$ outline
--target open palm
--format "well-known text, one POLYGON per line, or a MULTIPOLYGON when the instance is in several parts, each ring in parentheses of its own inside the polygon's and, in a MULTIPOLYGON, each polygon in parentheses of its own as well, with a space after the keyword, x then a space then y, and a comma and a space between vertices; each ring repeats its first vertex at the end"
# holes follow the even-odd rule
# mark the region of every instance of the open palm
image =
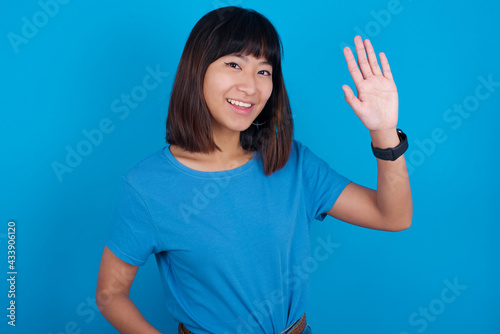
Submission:
POLYGON ((379 55, 382 67, 382 72, 379 66, 373 47, 368 39, 363 41, 359 35, 354 38, 358 62, 357 64, 352 52, 349 47, 344 47, 344 54, 349 71, 355 84, 358 95, 357 98, 351 89, 347 84, 342 86, 344 91, 346 100, 367 129, 371 131, 387 130, 396 128, 398 117, 398 95, 396 86, 394 82, 387 58, 382 51, 379 55))

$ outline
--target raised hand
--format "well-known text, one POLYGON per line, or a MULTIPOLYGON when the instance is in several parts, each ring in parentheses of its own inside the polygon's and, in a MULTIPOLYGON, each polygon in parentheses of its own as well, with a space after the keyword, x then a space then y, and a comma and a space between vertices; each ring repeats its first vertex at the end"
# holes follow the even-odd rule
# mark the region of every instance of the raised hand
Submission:
POLYGON ((351 88, 347 85, 342 86, 344 91, 346 100, 367 129, 374 132, 392 130, 396 128, 398 117, 398 98, 397 89, 393 79, 387 58, 382 51, 379 55, 382 67, 382 72, 379 66, 373 47, 368 39, 362 40, 361 36, 356 36, 354 40, 357 54, 358 65, 349 46, 344 48, 344 54, 348 68, 357 89, 358 96, 356 97, 351 88))

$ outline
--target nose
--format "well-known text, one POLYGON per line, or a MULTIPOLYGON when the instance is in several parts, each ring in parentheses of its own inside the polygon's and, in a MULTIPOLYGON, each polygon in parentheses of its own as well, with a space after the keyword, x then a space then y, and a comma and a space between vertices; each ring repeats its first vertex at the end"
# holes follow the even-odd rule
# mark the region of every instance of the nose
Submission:
POLYGON ((248 95, 252 95, 256 94, 257 90, 257 85, 256 78, 253 73, 248 72, 246 73, 242 73, 242 74, 238 83, 237 88, 238 90, 247 94, 248 95))

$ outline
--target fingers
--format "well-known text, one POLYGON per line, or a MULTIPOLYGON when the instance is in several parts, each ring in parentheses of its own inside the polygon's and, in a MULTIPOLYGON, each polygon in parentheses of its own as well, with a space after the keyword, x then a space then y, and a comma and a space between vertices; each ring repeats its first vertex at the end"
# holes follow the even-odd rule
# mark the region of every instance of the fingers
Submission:
MULTIPOLYGON (((362 75, 362 78, 367 78, 373 75, 382 75, 382 71, 379 66, 375 52, 373 47, 371 43, 368 39, 362 40, 361 36, 356 36, 354 39, 357 56, 357 65, 359 65, 359 70, 354 60, 354 57, 349 47, 344 48, 344 54, 347 62, 349 70, 352 76, 354 81, 359 80, 359 76, 358 73, 362 75), (355 79, 354 74, 356 77, 355 79)), ((384 66, 388 67, 387 58, 385 58, 385 62, 382 67, 384 70, 384 66)), ((390 68, 389 71, 390 74, 390 68)), ((384 73, 385 76, 385 70, 384 73)))
POLYGON ((380 52, 379 56, 380 58, 384 76, 389 79, 393 79, 392 73, 386 56, 385 53, 381 52, 380 52))
POLYGON ((350 48, 345 46, 344 51, 344 55, 347 63, 348 69, 355 84, 357 85, 361 82, 363 81, 363 76, 359 70, 353 54, 350 48))
POLYGON ((377 58, 373 47, 371 43, 367 38, 364 42, 365 48, 366 46, 366 51, 368 56, 368 60, 373 74, 376 75, 381 75, 382 73, 378 64, 377 58))
POLYGON ((354 39, 357 56, 358 62, 360 68, 364 78, 368 78, 368 77, 373 75, 373 73, 369 63, 368 62, 365 50, 365 47, 361 37, 357 35, 354 39))

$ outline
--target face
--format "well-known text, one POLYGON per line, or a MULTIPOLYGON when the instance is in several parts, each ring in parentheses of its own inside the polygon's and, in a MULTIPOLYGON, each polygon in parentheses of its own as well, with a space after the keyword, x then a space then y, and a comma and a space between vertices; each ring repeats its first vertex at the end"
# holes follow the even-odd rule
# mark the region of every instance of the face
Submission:
POLYGON ((257 58, 251 55, 231 54, 220 58, 208 66, 204 79, 203 92, 205 100, 212 117, 212 127, 214 131, 227 131, 240 132, 246 130, 261 112, 266 104, 272 92, 273 87, 272 78, 272 65, 263 58, 257 58))

